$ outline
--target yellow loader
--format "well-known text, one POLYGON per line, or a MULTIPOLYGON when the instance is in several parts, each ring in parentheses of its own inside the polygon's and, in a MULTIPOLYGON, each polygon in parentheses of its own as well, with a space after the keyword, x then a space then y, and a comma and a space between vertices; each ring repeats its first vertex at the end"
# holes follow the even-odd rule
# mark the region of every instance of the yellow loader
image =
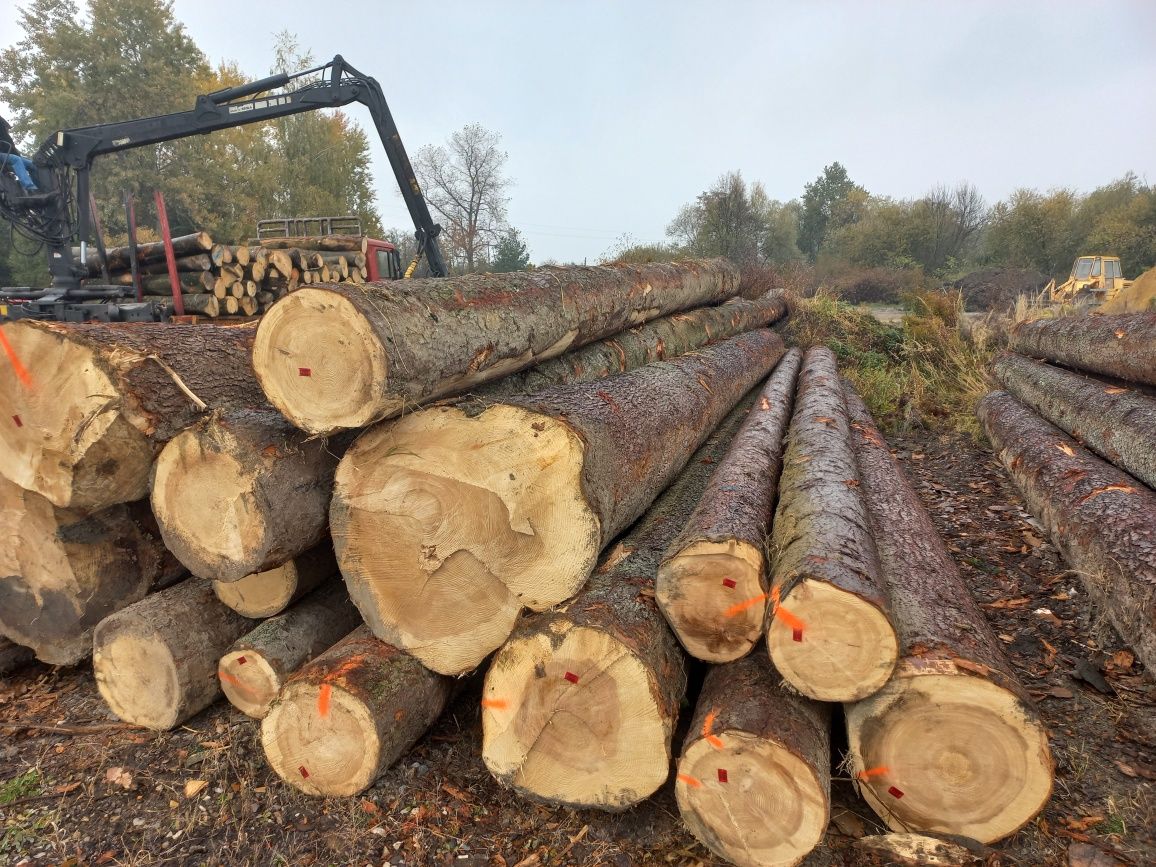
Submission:
POLYGON ((1132 285, 1132 281, 1123 279, 1120 258, 1113 256, 1081 256, 1074 262, 1069 279, 1057 287, 1054 279, 1044 289, 1048 301, 1056 303, 1086 301, 1090 304, 1099 305, 1112 300, 1121 292, 1132 285))

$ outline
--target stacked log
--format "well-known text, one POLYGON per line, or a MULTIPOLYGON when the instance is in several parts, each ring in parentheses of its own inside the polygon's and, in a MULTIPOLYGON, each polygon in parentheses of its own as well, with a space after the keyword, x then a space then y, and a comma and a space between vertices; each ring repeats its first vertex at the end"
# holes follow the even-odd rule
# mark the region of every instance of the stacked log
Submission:
POLYGON ((218 599, 238 613, 251 618, 266 618, 275 616, 314 589, 337 579, 338 571, 331 544, 327 541, 271 569, 246 576, 237 581, 214 581, 213 586, 218 599))

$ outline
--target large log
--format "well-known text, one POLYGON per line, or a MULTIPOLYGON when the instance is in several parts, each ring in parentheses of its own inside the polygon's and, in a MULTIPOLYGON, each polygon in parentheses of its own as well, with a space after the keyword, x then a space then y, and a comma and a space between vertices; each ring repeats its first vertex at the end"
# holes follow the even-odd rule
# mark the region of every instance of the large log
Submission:
POLYGON ((860 793, 893 831, 940 831, 988 842, 1013 834, 1045 806, 1052 789, 1053 773, 1047 735, 1038 713, 969 592, 931 520, 857 394, 845 386, 852 423, 852 441, 900 644, 901 660, 893 677, 881 691, 845 709, 851 754, 860 793))
POLYGON ((546 268, 508 274, 406 281, 403 288, 393 281, 300 289, 273 307, 262 320, 253 352, 254 367, 271 402, 299 427, 314 433, 361 427, 436 397, 459 393, 651 319, 691 307, 723 301, 737 293, 738 271, 723 259, 668 264, 546 268))
POLYGON ((270 570, 319 543, 326 537, 334 474, 350 437, 337 437, 330 441, 309 437, 272 410, 239 410, 212 414, 171 439, 157 457, 152 489, 152 506, 166 544, 194 574, 224 582, 237 581, 249 575, 270 570))
MULTIPOLYGON (((213 246, 211 238, 205 231, 172 238, 172 246, 176 257, 180 257, 199 254, 211 250, 213 246)), ((108 268, 110 272, 131 270, 131 259, 129 246, 109 248, 106 252, 108 268)), ((165 249, 162 241, 137 244, 137 259, 140 264, 155 262, 165 258, 165 249)), ((91 245, 86 260, 88 276, 94 278, 102 275, 99 252, 91 245)))
POLYGON ((330 543, 325 542, 269 570, 252 574, 231 582, 214 581, 214 590, 218 598, 235 612, 251 618, 264 618, 276 615, 314 589, 338 578, 339 572, 330 543))
POLYGON ((507 638, 522 607, 543 611, 575 594, 595 566, 600 550, 646 510, 735 403, 773 367, 785 349, 775 333, 760 329, 666 362, 659 362, 607 380, 559 386, 499 403, 469 402, 417 412, 365 432, 339 464, 329 518, 338 560, 352 597, 376 635, 412 653, 436 671, 455 675, 471 670, 507 638))
POLYGON ((267 238, 260 241, 261 246, 271 250, 280 250, 297 248, 335 252, 349 251, 365 254, 368 248, 368 239, 363 236, 338 235, 291 237, 279 238, 267 238))
POLYGON ((879 573, 878 559, 859 485, 858 472, 850 444, 846 406, 833 352, 824 347, 808 350, 799 379, 794 412, 788 433, 771 540, 776 556, 766 626, 770 656, 783 676, 806 696, 825 701, 852 701, 871 695, 888 680, 896 662, 898 647, 879 573))
POLYGON ((692 833, 714 853, 741 867, 797 864, 822 840, 830 815, 830 717, 827 706, 805 699, 785 685, 765 654, 757 653, 726 665, 712 667, 707 674, 683 748, 675 788, 680 813, 692 833))
MULTIPOLYGON (((176 260, 177 269, 180 274, 199 274, 213 270, 213 264, 208 254, 199 254, 180 258, 176 260)), ((168 277, 167 262, 161 261, 138 266, 138 273, 145 276, 168 277)), ((133 285, 133 274, 129 271, 112 274, 108 282, 113 285, 133 285)))
POLYGON ((672 736, 686 688, 685 658, 654 600, 654 583, 661 555, 686 522, 701 495, 713 465, 721 458, 749 408, 745 400, 710 436, 676 479, 624 538, 604 555, 596 572, 578 596, 566 606, 524 619, 490 664, 483 690, 483 761, 498 781, 530 798, 573 806, 617 810, 626 808, 649 796, 669 777, 672 736))
POLYGON ((96 628, 93 640, 93 670, 100 694, 115 715, 126 722, 156 730, 170 730, 214 702, 221 694, 217 673, 217 662, 233 643, 257 624, 237 614, 216 599, 209 580, 193 578, 148 597, 104 619, 96 628))
POLYGON ((992 372, 1006 390, 1041 416, 1073 436, 1102 457, 1139 479, 1152 488, 1156 488, 1156 399, 1134 390, 1104 382, 1011 353, 1003 353, 993 361, 992 372))
POLYGON ((27 320, 2 325, 3 333, 24 376, 0 376, 0 474, 60 506, 93 510, 146 497, 152 460, 162 444, 195 421, 207 409, 266 405, 247 359, 254 335, 254 326, 212 327, 142 323, 118 324, 43 322, 27 320))
POLYGON ((1156 668, 1156 493, 1120 470, 1090 453, 1074 440, 1004 392, 993 392, 980 401, 976 410, 998 456, 1033 513, 1045 528, 1096 604, 1149 668, 1156 668))
POLYGON ((219 662, 218 675, 224 695, 238 709, 252 718, 264 718, 287 678, 310 659, 332 646, 362 623, 357 611, 341 583, 334 583, 311 594, 280 615, 266 620, 235 642, 219 662))
POLYGON ((351 796, 362 791, 409 749, 440 714, 451 693, 452 680, 433 673, 405 653, 373 637, 367 628, 361 627, 291 676, 261 726, 261 739, 268 764, 284 781, 310 795, 351 796))
POLYGON ((1065 366, 1131 381, 1156 385, 1156 313, 1137 313, 1124 315, 1068 317, 1023 322, 1016 326, 1010 337, 1010 348, 1020 354, 1059 363, 1065 366))
POLYGON ((683 647, 694 657, 716 663, 731 661, 747 654, 763 633, 768 585, 765 559, 765 545, 776 497, 785 431, 790 420, 796 381, 803 354, 794 348, 785 355, 770 378, 728 452, 716 468, 704 494, 686 526, 664 556, 655 588, 659 605, 683 647))
POLYGON ((167 583, 184 571, 165 551, 157 535, 147 527, 146 505, 114 506, 91 515, 55 507, 47 500, 0 478, 0 633, 34 650, 41 661, 67 666, 85 660, 92 651, 92 630, 102 618, 143 598, 156 583, 167 583))

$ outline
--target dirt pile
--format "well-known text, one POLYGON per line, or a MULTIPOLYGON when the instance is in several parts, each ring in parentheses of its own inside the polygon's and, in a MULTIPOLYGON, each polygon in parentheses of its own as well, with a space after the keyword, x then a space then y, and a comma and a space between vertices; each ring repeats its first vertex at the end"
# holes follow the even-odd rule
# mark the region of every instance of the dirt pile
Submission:
POLYGON ((1103 306, 1102 311, 1108 313, 1142 312, 1156 309, 1156 268, 1152 268, 1140 275, 1131 286, 1123 291, 1115 298, 1103 306))
POLYGON ((962 292, 966 310, 973 311, 1006 310, 1014 305, 1020 294, 1037 295, 1050 280, 1048 276, 1032 269, 1022 269, 1003 267, 994 267, 976 270, 949 284, 945 288, 962 292))

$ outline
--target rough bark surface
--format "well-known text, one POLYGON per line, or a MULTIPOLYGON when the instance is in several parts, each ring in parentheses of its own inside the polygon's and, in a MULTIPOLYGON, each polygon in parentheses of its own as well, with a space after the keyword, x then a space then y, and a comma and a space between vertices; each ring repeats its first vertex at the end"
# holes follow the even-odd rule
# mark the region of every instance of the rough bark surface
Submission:
POLYGON ((706 484, 712 466, 721 458, 750 408, 746 400, 717 427, 674 482, 653 504, 641 521, 603 557, 596 572, 575 599, 562 608, 525 619, 496 656, 488 672, 484 688, 483 759, 495 778, 526 796, 548 802, 615 810, 626 808, 649 796, 669 775, 671 740, 686 689, 685 659, 654 599, 654 584, 661 555, 689 518, 706 484), (568 635, 580 631, 608 636, 613 658, 587 660, 579 678, 569 671, 553 671, 561 661, 550 658, 565 644, 568 635), (622 708, 613 693, 614 672, 623 655, 638 662, 645 681, 626 685, 639 707, 622 708), (647 742, 625 740, 619 731, 625 717, 650 716, 655 722, 647 742), (526 769, 536 748, 562 773, 527 778, 526 769), (550 649, 544 659, 535 659, 531 647, 544 637, 550 649), (586 724, 567 727, 558 717, 577 717, 586 724), (535 721, 551 706, 545 723, 534 732, 535 721), (506 692, 519 690, 515 699, 506 692))
POLYGON ((729 450, 714 471, 704 493, 682 532, 665 553, 657 578, 657 600, 680 642, 692 655, 714 662, 729 661, 747 653, 763 632, 765 600, 742 611, 731 610, 735 604, 767 592, 765 546, 776 498, 785 432, 791 418, 795 387, 802 360, 802 351, 793 348, 786 353, 767 382, 729 450), (697 568, 695 552, 709 550, 701 543, 710 543, 711 557, 720 557, 725 550, 731 554, 724 559, 734 561, 739 547, 757 559, 758 571, 741 585, 736 577, 720 577, 719 572, 740 564, 724 562, 716 568, 697 568))
POLYGON ((50 499, 58 506, 93 510, 146 497, 152 460, 161 445, 200 417, 205 410, 266 405, 247 359, 255 329, 250 325, 215 327, 142 323, 80 324, 23 320, 2 326, 13 353, 27 371, 27 379, 7 375, 0 379, 0 472, 13 481, 50 499))
POLYGON ((1156 667, 1156 493, 1137 482, 1134 478, 1088 452, 1081 445, 1004 392, 993 392, 980 401, 977 412, 998 456, 1030 508, 1074 570, 1098 607, 1105 612, 1124 641, 1129 642, 1148 667, 1156 667))
POLYGON ((315 434, 363 426, 433 398, 458 393, 660 316, 696 306, 724 301, 737 292, 738 270, 721 259, 667 264, 553 268, 499 275, 472 275, 447 279, 406 281, 404 289, 392 282, 310 288, 289 295, 262 319, 254 348, 254 367, 271 402, 298 426, 315 434), (335 317, 353 324, 342 329, 350 343, 340 357, 317 337, 329 334, 335 317), (341 396, 329 394, 333 388, 344 388, 341 396))
POLYGON ((32 661, 36 657, 31 649, 15 643, 0 636, 0 676, 5 676, 17 670, 32 661))
POLYGON ((1065 317, 1024 322, 1015 327, 1011 335, 1010 348, 1020 354, 1055 362, 1069 367, 1152 385, 1156 384, 1156 312, 1117 315, 1065 317))
MULTIPOLYGON (((177 237, 171 239, 175 256, 179 258, 208 251, 214 247, 211 238, 205 231, 177 237)), ((106 250, 106 258, 109 271, 122 271, 131 269, 131 252, 128 246, 110 248, 106 250)), ((137 244, 137 261, 142 264, 159 261, 165 258, 165 247, 162 241, 137 244)), ((99 252, 90 246, 86 261, 89 278, 102 277, 102 272, 99 252)))
POLYGON ((429 671, 409 655, 373 637, 366 627, 361 627, 300 670, 289 680, 261 727, 262 744, 271 767, 284 780, 307 794, 335 796, 356 794, 369 786, 377 777, 411 747, 440 714, 451 693, 452 680, 429 671), (323 687, 331 699, 319 701, 323 687))
POLYGON ((718 306, 696 308, 664 317, 574 350, 474 390, 473 395, 484 400, 499 400, 504 397, 531 393, 559 384, 600 379, 637 368, 656 361, 666 360, 700 348, 710 343, 773 324, 787 315, 787 303, 781 295, 769 293, 756 300, 733 298, 718 306))
POLYGON ((1004 353, 993 361, 992 372, 1005 389, 1044 418, 1079 440, 1102 457, 1152 488, 1156 488, 1156 399, 1138 391, 1104 383, 1099 380, 1010 353, 1004 353))
POLYGON ((681 815, 693 834, 716 854, 736 864, 751 867, 767 863, 798 863, 820 842, 827 825, 830 808, 830 707, 802 697, 786 686, 765 653, 757 653, 724 665, 709 668, 682 749, 676 792, 681 815), (708 777, 697 771, 704 751, 716 771, 708 777), (812 806, 811 814, 805 816, 805 803, 812 806))
POLYGON ((351 439, 344 435, 328 441, 307 436, 274 411, 243 409, 213 413, 167 442, 156 461, 151 500, 165 543, 194 574, 226 583, 277 567, 321 542, 327 535, 329 505, 337 463, 351 439))
POLYGON ((266 238, 261 240, 260 244, 263 248, 280 250, 297 248, 332 251, 351 251, 365 254, 368 246, 366 238, 361 236, 333 235, 305 237, 266 238))
POLYGON ((94 677, 102 697, 119 719, 155 730, 169 730, 214 702, 221 694, 216 664, 233 642, 252 629, 256 623, 233 612, 216 599, 209 580, 193 578, 148 597, 104 619, 95 630, 93 645, 94 677))

